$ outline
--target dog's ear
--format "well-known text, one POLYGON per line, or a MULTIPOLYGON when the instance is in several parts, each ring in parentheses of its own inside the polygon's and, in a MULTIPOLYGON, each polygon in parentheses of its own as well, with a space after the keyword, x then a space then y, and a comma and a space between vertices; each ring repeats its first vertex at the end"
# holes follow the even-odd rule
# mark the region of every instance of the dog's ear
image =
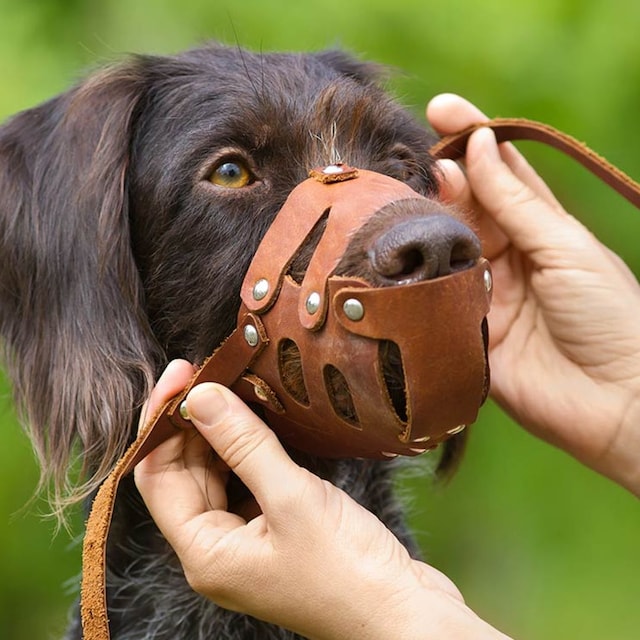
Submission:
POLYGON ((0 330, 7 369, 13 381, 15 396, 43 467, 42 482, 50 486, 54 506, 60 506, 71 494, 77 499, 91 490, 107 473, 128 442, 132 420, 152 383, 154 370, 161 358, 146 321, 140 280, 130 245, 127 192, 127 174, 132 124, 146 89, 143 75, 134 63, 96 74, 77 88, 36 108, 19 114, 0 129, 0 330))

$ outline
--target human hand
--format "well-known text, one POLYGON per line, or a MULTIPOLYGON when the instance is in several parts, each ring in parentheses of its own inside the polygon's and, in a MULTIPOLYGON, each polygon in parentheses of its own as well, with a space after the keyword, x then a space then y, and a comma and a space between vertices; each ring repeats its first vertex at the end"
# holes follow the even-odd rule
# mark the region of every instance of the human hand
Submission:
MULTIPOLYGON (((442 574, 426 564, 411 559, 405 548, 377 518, 351 499, 347 494, 292 462, 272 431, 229 390, 213 383, 196 386, 187 397, 187 408, 195 429, 177 433, 151 453, 135 469, 136 484, 159 528, 177 553, 192 588, 222 606, 283 626, 307 637, 317 639, 468 638, 473 640, 506 638, 468 610, 455 586, 442 574), (255 496, 259 509, 248 519, 228 510, 225 483, 231 468, 255 496), (212 461, 212 446, 220 459, 212 461)), ((194 370, 186 361, 172 361, 151 395, 146 413, 150 415, 189 382, 194 370)))
MULTIPOLYGON (((492 131, 482 128, 471 136, 465 158, 466 174, 452 161, 442 161, 444 197, 476 213, 485 251, 492 264, 495 285, 490 316, 490 361, 492 368, 492 395, 517 421, 538 436, 562 448, 586 464, 640 495, 640 286, 621 259, 599 242, 583 225, 565 211, 542 180, 511 144, 497 145, 492 131)), ((488 119, 477 108, 458 96, 446 94, 435 97, 427 107, 427 116, 432 126, 443 135, 488 119)))

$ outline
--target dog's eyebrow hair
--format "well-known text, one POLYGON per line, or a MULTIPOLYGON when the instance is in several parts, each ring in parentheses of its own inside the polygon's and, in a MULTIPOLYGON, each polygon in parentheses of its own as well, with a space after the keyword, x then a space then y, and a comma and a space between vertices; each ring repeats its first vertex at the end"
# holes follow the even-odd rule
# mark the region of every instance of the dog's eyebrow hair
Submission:
POLYGON ((328 140, 324 132, 317 133, 310 130, 309 134, 311 138, 318 141, 322 144, 324 152, 323 161, 327 162, 327 164, 334 164, 342 162, 342 155, 338 149, 336 144, 337 138, 337 121, 332 121, 329 130, 328 140))

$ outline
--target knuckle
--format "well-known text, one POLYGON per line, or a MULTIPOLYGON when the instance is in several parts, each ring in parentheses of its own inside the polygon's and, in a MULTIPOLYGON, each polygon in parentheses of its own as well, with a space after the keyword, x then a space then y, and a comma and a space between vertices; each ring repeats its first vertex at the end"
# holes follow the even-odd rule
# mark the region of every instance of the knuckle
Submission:
POLYGON ((254 455, 256 451, 264 445, 272 435, 271 431, 266 428, 257 430, 252 428, 245 419, 228 425, 224 429, 224 441, 218 450, 218 454, 232 469, 236 468, 254 455))

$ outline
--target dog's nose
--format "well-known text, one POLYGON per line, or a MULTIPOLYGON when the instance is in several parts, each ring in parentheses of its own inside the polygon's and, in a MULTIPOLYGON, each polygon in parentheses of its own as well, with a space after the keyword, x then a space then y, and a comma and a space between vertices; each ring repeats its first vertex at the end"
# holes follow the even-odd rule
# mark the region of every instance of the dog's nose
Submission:
POLYGON ((481 245, 477 236, 466 225, 447 215, 435 214, 427 216, 409 219, 396 224, 376 240, 369 252, 369 258, 374 270, 384 279, 404 284, 428 279, 432 279, 471 267, 481 257, 481 245))

